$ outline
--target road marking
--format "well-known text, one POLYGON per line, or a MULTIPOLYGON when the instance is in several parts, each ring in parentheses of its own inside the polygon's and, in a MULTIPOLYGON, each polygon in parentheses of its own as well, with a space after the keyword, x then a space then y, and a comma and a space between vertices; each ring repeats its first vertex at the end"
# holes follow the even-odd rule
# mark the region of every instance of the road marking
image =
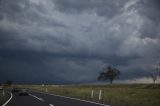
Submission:
POLYGON ((43 98, 40 98, 34 95, 30 94, 29 95, 41 101, 45 101, 44 100, 43 98))
POLYGON ((13 94, 9 92, 7 93, 10 93, 11 96, 10 97, 2 106, 6 106, 11 100, 13 96, 13 94))
POLYGON ((50 106, 54 106, 55 105, 49 104, 50 106))
POLYGON ((55 96, 65 98, 79 101, 86 102, 88 103, 95 104, 103 106, 110 106, 105 104, 89 101, 81 99, 77 99, 77 98, 70 97, 59 95, 52 94, 40 92, 36 92, 39 93, 46 94, 55 96))

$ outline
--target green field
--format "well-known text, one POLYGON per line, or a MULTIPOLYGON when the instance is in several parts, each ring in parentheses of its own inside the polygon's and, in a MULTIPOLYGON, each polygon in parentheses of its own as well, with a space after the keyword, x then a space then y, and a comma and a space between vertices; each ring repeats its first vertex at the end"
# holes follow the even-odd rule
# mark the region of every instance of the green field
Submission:
POLYGON ((160 85, 155 85, 137 84, 114 84, 112 85, 74 85, 62 86, 48 85, 44 87, 40 85, 15 85, 18 87, 24 88, 28 88, 32 90, 37 91, 45 92, 46 87, 48 91, 50 93, 52 93, 67 96, 72 97, 79 98, 92 101, 108 104, 112 106, 160 106, 160 85), (102 91, 102 98, 100 101, 98 98, 99 90, 101 89, 102 91), (94 96, 92 99, 91 95, 91 91, 93 90, 94 92, 94 96))
POLYGON ((3 92, 4 91, 0 90, 0 106, 1 106, 9 99, 10 95, 7 93, 6 92, 4 96, 3 93, 3 92))

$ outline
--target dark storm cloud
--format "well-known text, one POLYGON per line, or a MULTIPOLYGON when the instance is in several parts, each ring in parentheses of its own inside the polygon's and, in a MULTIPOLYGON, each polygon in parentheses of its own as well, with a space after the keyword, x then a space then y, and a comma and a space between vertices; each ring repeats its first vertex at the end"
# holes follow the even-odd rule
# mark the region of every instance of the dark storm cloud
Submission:
POLYGON ((91 76, 86 76, 82 74, 88 74, 88 71, 93 71, 87 69, 100 69, 99 64, 101 67, 101 63, 102 62, 94 60, 93 58, 91 63, 90 59, 84 59, 71 56, 70 57, 61 55, 59 54, 56 55, 52 54, 40 53, 32 51, 12 50, 1 50, 0 53, 1 56, 0 61, 2 64, 0 65, 2 74, 0 76, 4 81, 8 79, 11 79, 16 82, 25 82, 29 81, 30 82, 49 83, 56 83, 54 84, 61 83, 66 83, 70 82, 70 83, 85 81, 90 81, 90 77, 96 77, 97 75, 97 73, 91 73, 91 76), (80 75, 78 79, 76 74, 80 75), (92 67, 89 67, 93 65, 96 65, 92 67), (74 80, 75 78, 76 80, 76 81, 74 80), (8 66, 9 64, 9 68, 8 66))
POLYGON ((160 35, 160 31, 159 33, 160 25, 160 11, 159 13, 160 7, 160 1, 158 0, 140 0, 135 7, 138 8, 140 14, 144 16, 145 17, 144 20, 145 22, 141 30, 142 37, 149 37, 154 38, 158 37, 159 39, 160 35))
POLYGON ((1 19, 3 19, 3 18, 8 20, 9 21, 18 23, 22 25, 24 24, 25 26, 25 24, 30 25, 36 24, 38 26, 55 26, 66 27, 61 23, 60 23, 56 20, 51 19, 50 17, 45 17, 47 16, 43 15, 44 9, 40 6, 35 5, 30 2, 26 0, 16 0, 13 2, 12 2, 9 0, 1 0, 0 8, 1 10, 0 16, 1 14, 1 19))
POLYGON ((99 15, 101 16, 105 16, 109 18, 113 17, 113 16, 118 14, 122 12, 121 11, 119 8, 122 8, 127 0, 116 0, 116 3, 115 1, 107 0, 86 0, 88 1, 84 0, 77 1, 73 0, 67 0, 69 1, 63 0, 54 0, 54 2, 56 5, 56 6, 60 11, 69 13, 90 12, 94 12, 99 15))
POLYGON ((86 0, 16 0, 12 1, 8 0, 0 0, 0 68, 1 72, 0 77, 0 81, 4 81, 8 79, 11 79, 17 82, 38 82, 40 83, 47 82, 51 83, 84 82, 96 81, 97 74, 107 65, 111 65, 120 69, 122 73, 119 79, 129 79, 147 76, 150 66, 158 62, 160 58, 159 56, 160 50, 160 25, 159 0, 86 0), (16 76, 19 74, 19 78, 16 76))
POLYGON ((149 0, 140 0, 137 4, 138 9, 139 7, 139 12, 144 15, 146 16, 151 20, 159 22, 160 20, 160 12, 159 14, 160 6, 160 1, 158 0, 151 0, 153 1, 149 0))

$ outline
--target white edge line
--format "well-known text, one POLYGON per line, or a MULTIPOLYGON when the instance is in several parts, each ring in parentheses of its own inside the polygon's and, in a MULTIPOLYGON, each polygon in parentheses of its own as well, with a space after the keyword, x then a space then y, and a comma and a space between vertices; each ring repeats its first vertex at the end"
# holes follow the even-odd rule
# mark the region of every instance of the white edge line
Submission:
POLYGON ((11 96, 10 97, 2 106, 6 106, 11 100, 13 96, 13 94, 9 92, 7 93, 10 93, 11 96))
POLYGON ((36 92, 39 93, 46 94, 60 97, 70 99, 79 101, 86 102, 99 105, 104 106, 110 106, 105 104, 89 101, 81 99, 77 99, 77 98, 70 97, 59 95, 52 94, 40 92, 36 92))

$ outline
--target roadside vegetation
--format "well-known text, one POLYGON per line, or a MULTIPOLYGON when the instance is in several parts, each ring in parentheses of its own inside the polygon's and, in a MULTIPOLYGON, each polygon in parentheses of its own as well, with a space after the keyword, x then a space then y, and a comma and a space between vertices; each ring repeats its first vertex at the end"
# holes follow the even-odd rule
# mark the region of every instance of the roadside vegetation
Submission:
POLYGON ((10 94, 6 93, 5 94, 4 96, 2 89, 1 91, 0 89, 0 106, 1 106, 10 98, 10 94))
POLYGON ((160 99, 159 101, 160 95, 160 85, 158 84, 155 85, 151 84, 112 84, 108 85, 70 85, 66 86, 44 85, 46 86, 38 85, 16 85, 16 87, 24 88, 28 88, 31 90, 35 91, 46 92, 61 95, 78 98, 93 101, 108 104, 112 106, 160 106, 160 99), (102 90, 102 96, 100 101, 99 99, 99 91, 102 90), (93 94, 91 97, 91 93, 93 89, 93 94))

